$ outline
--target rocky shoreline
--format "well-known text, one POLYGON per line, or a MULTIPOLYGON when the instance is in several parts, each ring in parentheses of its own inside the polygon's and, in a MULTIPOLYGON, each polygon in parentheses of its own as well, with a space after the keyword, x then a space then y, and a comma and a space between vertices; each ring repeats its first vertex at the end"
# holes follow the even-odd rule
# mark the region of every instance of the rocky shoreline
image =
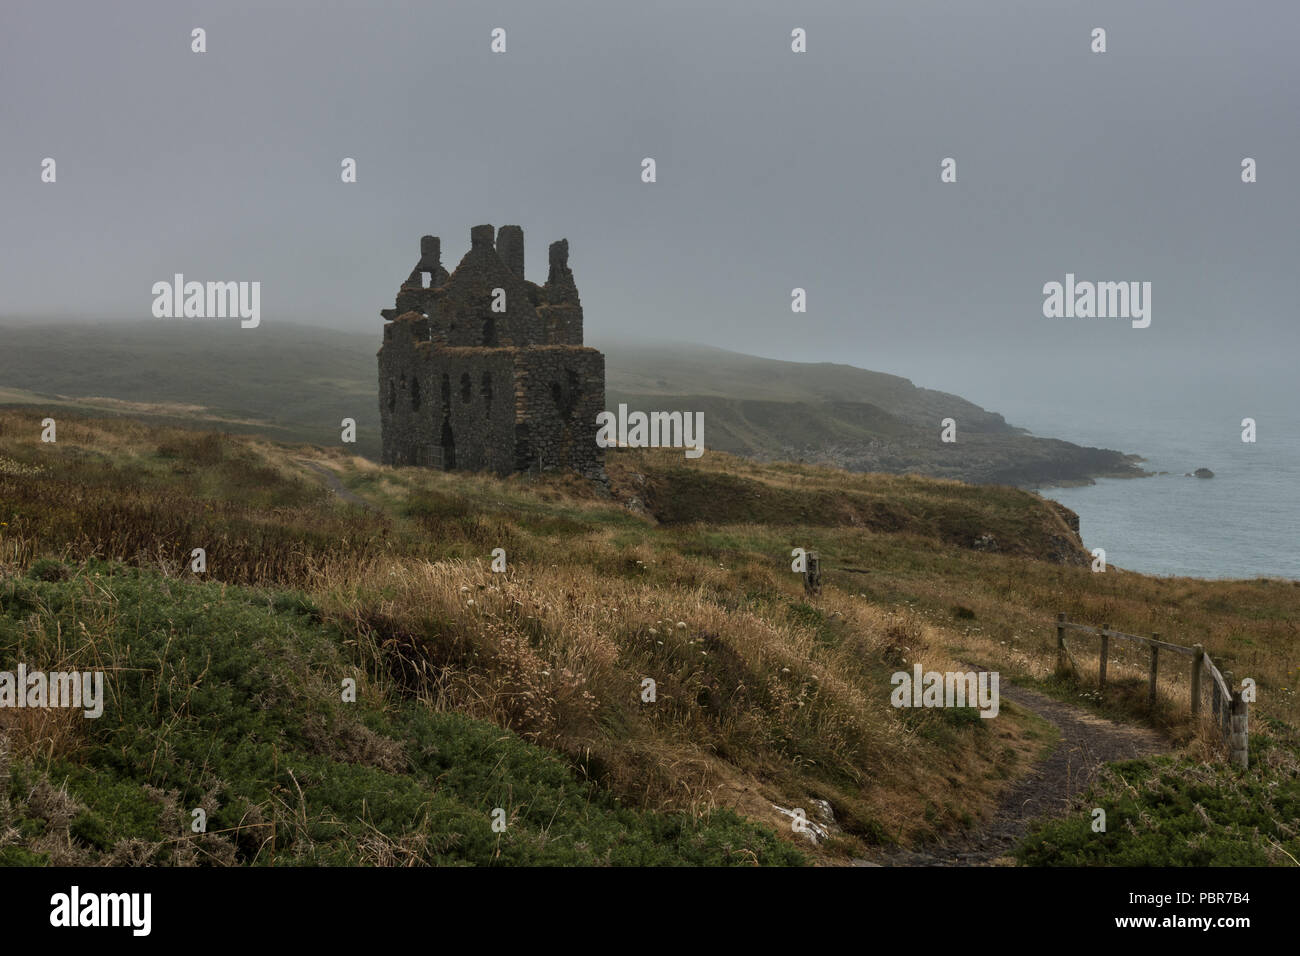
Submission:
POLYGON ((820 448, 789 448, 785 457, 860 472, 911 473, 978 484, 1001 484, 1030 489, 1092 485, 1100 478, 1144 478, 1154 474, 1140 467, 1143 457, 1111 450, 1080 446, 1064 441, 1008 432, 973 434, 948 446, 905 440, 878 440, 820 448))

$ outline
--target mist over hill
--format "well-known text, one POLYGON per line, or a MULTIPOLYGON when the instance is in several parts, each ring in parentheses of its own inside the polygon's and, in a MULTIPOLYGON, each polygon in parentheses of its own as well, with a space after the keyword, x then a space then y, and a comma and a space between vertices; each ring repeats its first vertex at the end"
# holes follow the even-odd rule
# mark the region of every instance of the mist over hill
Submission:
MULTIPOLYGON (((607 358, 607 408, 625 403, 633 410, 687 410, 705 413, 705 447, 763 460, 801 460, 861 471, 921 474, 975 482, 1023 485, 1086 482, 1098 476, 1135 476, 1142 473, 1125 454, 1031 435, 959 396, 915 386, 905 378, 842 364, 787 362, 695 345, 651 345, 595 341, 607 358), (955 420, 957 442, 940 441, 941 421, 955 420)), ((380 336, 269 322, 254 333, 231 324, 185 322, 41 323, 0 321, 0 404, 46 403, 175 423, 189 422, 324 444, 337 444, 341 419, 354 418, 358 426, 357 451, 371 458, 380 454, 375 357, 380 336)))
POLYGON ((653 346, 613 343, 601 345, 607 356, 607 407, 625 402, 634 410, 685 408, 706 413, 706 446, 761 460, 798 460, 841 467, 857 472, 914 473, 981 483, 1001 483, 1028 486, 1087 482, 1096 477, 1135 477, 1142 474, 1131 455, 1034 436, 1006 422, 1002 415, 984 409, 956 395, 917 386, 903 377, 841 364, 779 361, 701 346, 653 346), (944 418, 955 420, 957 442, 945 443, 939 439, 944 418))

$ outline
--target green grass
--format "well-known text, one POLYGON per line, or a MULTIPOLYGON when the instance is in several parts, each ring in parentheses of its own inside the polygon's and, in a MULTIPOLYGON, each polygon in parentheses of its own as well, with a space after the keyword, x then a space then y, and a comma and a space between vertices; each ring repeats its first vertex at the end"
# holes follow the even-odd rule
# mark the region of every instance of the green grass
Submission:
MULTIPOLYGON (((41 445, 30 412, 0 411, 0 664, 85 657, 108 662, 124 709, 71 727, 15 727, 3 811, 22 838, 5 846, 5 859, 59 861, 63 846, 98 862, 181 857, 241 862, 630 862, 664 841, 673 862, 778 862, 791 840, 708 808, 723 805, 780 827, 770 808, 828 799, 842 828, 844 856, 880 843, 930 841, 982 814, 1002 782, 1023 774, 1036 722, 1009 705, 994 722, 967 711, 896 711, 888 706, 892 670, 964 661, 1031 684, 1050 664, 1057 610, 1083 622, 1205 646, 1219 663, 1258 680, 1261 700, 1252 709, 1252 744, 1276 763, 1273 783, 1286 781, 1287 725, 1296 723, 1294 632, 1300 589, 1285 581, 1214 582, 1104 574, 1050 559, 1075 553, 1060 515, 1036 496, 1010 489, 742 461, 718 454, 687 464, 677 454, 611 452, 609 489, 554 475, 509 477, 378 468, 346 455, 246 438, 61 415, 58 445, 41 445), (306 455, 329 465, 377 510, 341 505, 297 459, 306 455), (793 546, 820 552, 825 590, 811 598, 789 567, 793 546), (210 798, 209 838, 185 837, 189 811, 210 798), (190 547, 208 548, 208 576, 199 582, 186 570, 190 547), (660 704, 646 708, 635 693, 647 673, 659 679, 660 704), (498 837, 488 826, 491 807, 510 809, 512 828, 498 837), (347 675, 359 680, 360 702, 343 705, 338 686, 347 675), (508 550, 508 574, 488 571, 492 548, 508 550), (974 533, 995 535, 999 552, 973 551, 974 533), (634 494, 650 507, 650 518, 624 506, 634 494), (725 494, 750 496, 750 511, 725 503, 725 494), (457 755, 446 765, 426 745, 457 755)), ((1043 685, 1062 698, 1126 719, 1146 719, 1139 661, 1110 671, 1114 695, 1097 703, 1077 697, 1088 685, 1043 685)), ((1229 787, 1235 772, 1216 761, 1206 767, 1229 787)), ((1095 656, 1086 643, 1070 644, 1081 661, 1095 656)))
POLYGON ((1036 828, 1018 846, 1014 854, 1019 864, 1038 866, 1296 866, 1300 853, 1300 780, 1296 775, 1296 742, 1293 737, 1286 745, 1273 739, 1253 738, 1255 768, 1250 771, 1233 771, 1201 764, 1184 757, 1162 757, 1116 763, 1106 768, 1074 813, 1036 828), (1105 832, 1093 832, 1094 808, 1105 810, 1105 832))
MULTIPOLYGON (((0 863, 178 863, 332 864, 403 863, 502 865, 668 865, 799 864, 802 854, 770 832, 723 810, 701 817, 633 810, 576 776, 564 761, 496 726, 374 691, 339 634, 318 621, 306 596, 171 579, 107 563, 93 563, 64 580, 13 579, 0 586, 0 670, 12 670, 19 660, 108 671, 105 716, 72 724, 58 738, 58 753, 11 755, 0 769, 0 832, 17 831, 0 846, 0 863), (357 703, 342 701, 342 679, 360 677, 357 703), (207 833, 190 831, 193 808, 207 810, 207 833), (492 811, 506 811, 506 832, 492 831, 492 811)), ((51 577, 48 561, 39 577, 51 577)))

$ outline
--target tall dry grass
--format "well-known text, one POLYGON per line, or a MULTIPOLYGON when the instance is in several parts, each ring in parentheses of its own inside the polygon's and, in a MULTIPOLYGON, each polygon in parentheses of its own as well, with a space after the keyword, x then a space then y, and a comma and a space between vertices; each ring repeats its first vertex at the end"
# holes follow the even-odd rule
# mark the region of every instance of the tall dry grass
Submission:
MULTIPOLYGON (((1064 548, 1061 516, 1024 493, 911 478, 854 475, 794 465, 763 466, 717 455, 691 465, 643 453, 611 456, 611 492, 561 476, 509 478, 383 468, 334 452, 115 421, 60 421, 60 445, 41 447, 23 413, 0 410, 0 569, 19 570, 38 557, 107 557, 185 577, 191 547, 207 546, 210 579, 305 592, 355 655, 357 680, 368 699, 412 698, 493 721, 568 756, 574 767, 639 806, 696 810, 727 805, 778 823, 769 806, 828 798, 851 832, 877 839, 929 834, 984 810, 1034 749, 1024 718, 1009 707, 997 728, 953 726, 936 713, 898 712, 887 704, 894 669, 957 670, 971 663, 1040 678, 1051 665, 1055 614, 1191 643, 1198 636, 1215 657, 1255 668, 1274 708, 1297 680, 1294 633, 1300 590, 1267 583, 1165 581, 1126 574, 1100 575, 1030 557, 1064 548), (296 460, 305 454, 329 463, 381 513, 339 506, 296 460), (788 566, 793 545, 820 550, 828 587, 809 601, 788 566), (970 544, 987 532, 1006 544, 1006 553, 977 553, 970 544), (506 548, 510 571, 494 575, 487 564, 493 547, 506 548), (650 506, 649 515, 632 514, 623 505, 634 495, 650 506), (656 681, 655 703, 641 700, 646 678, 656 681)), ((1168 671, 1166 694, 1178 695, 1177 674, 1168 671)))
MULTIPOLYGON (((834 597, 825 611, 848 639, 830 647, 816 627, 723 605, 719 580, 682 588, 601 575, 586 563, 546 564, 494 575, 486 563, 378 559, 362 566, 331 568, 312 585, 325 619, 351 635, 374 659, 366 669, 389 675, 389 690, 498 723, 566 754, 614 790, 650 807, 701 806, 738 781, 752 782, 800 766, 830 789, 866 791, 897 768, 915 771, 935 763, 939 749, 906 726, 888 703, 889 686, 882 660, 927 654, 927 630, 903 616, 834 597), (655 680, 655 702, 643 701, 643 680, 655 680)), ((948 669, 952 662, 930 651, 926 667, 948 669)))

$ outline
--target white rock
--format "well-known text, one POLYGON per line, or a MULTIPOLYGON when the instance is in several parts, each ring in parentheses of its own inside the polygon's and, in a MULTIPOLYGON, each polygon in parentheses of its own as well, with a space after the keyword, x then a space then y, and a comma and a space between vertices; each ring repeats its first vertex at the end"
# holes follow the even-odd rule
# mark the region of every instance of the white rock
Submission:
MULTIPOLYGON (((807 819, 805 814, 803 820, 798 824, 799 828, 795 832, 799 833, 808 839, 812 844, 817 845, 823 842, 831 835, 826 827, 807 819)), ((795 822, 799 817, 795 810, 789 810, 773 804, 773 808, 786 817, 790 818, 792 827, 796 826, 795 822)))

